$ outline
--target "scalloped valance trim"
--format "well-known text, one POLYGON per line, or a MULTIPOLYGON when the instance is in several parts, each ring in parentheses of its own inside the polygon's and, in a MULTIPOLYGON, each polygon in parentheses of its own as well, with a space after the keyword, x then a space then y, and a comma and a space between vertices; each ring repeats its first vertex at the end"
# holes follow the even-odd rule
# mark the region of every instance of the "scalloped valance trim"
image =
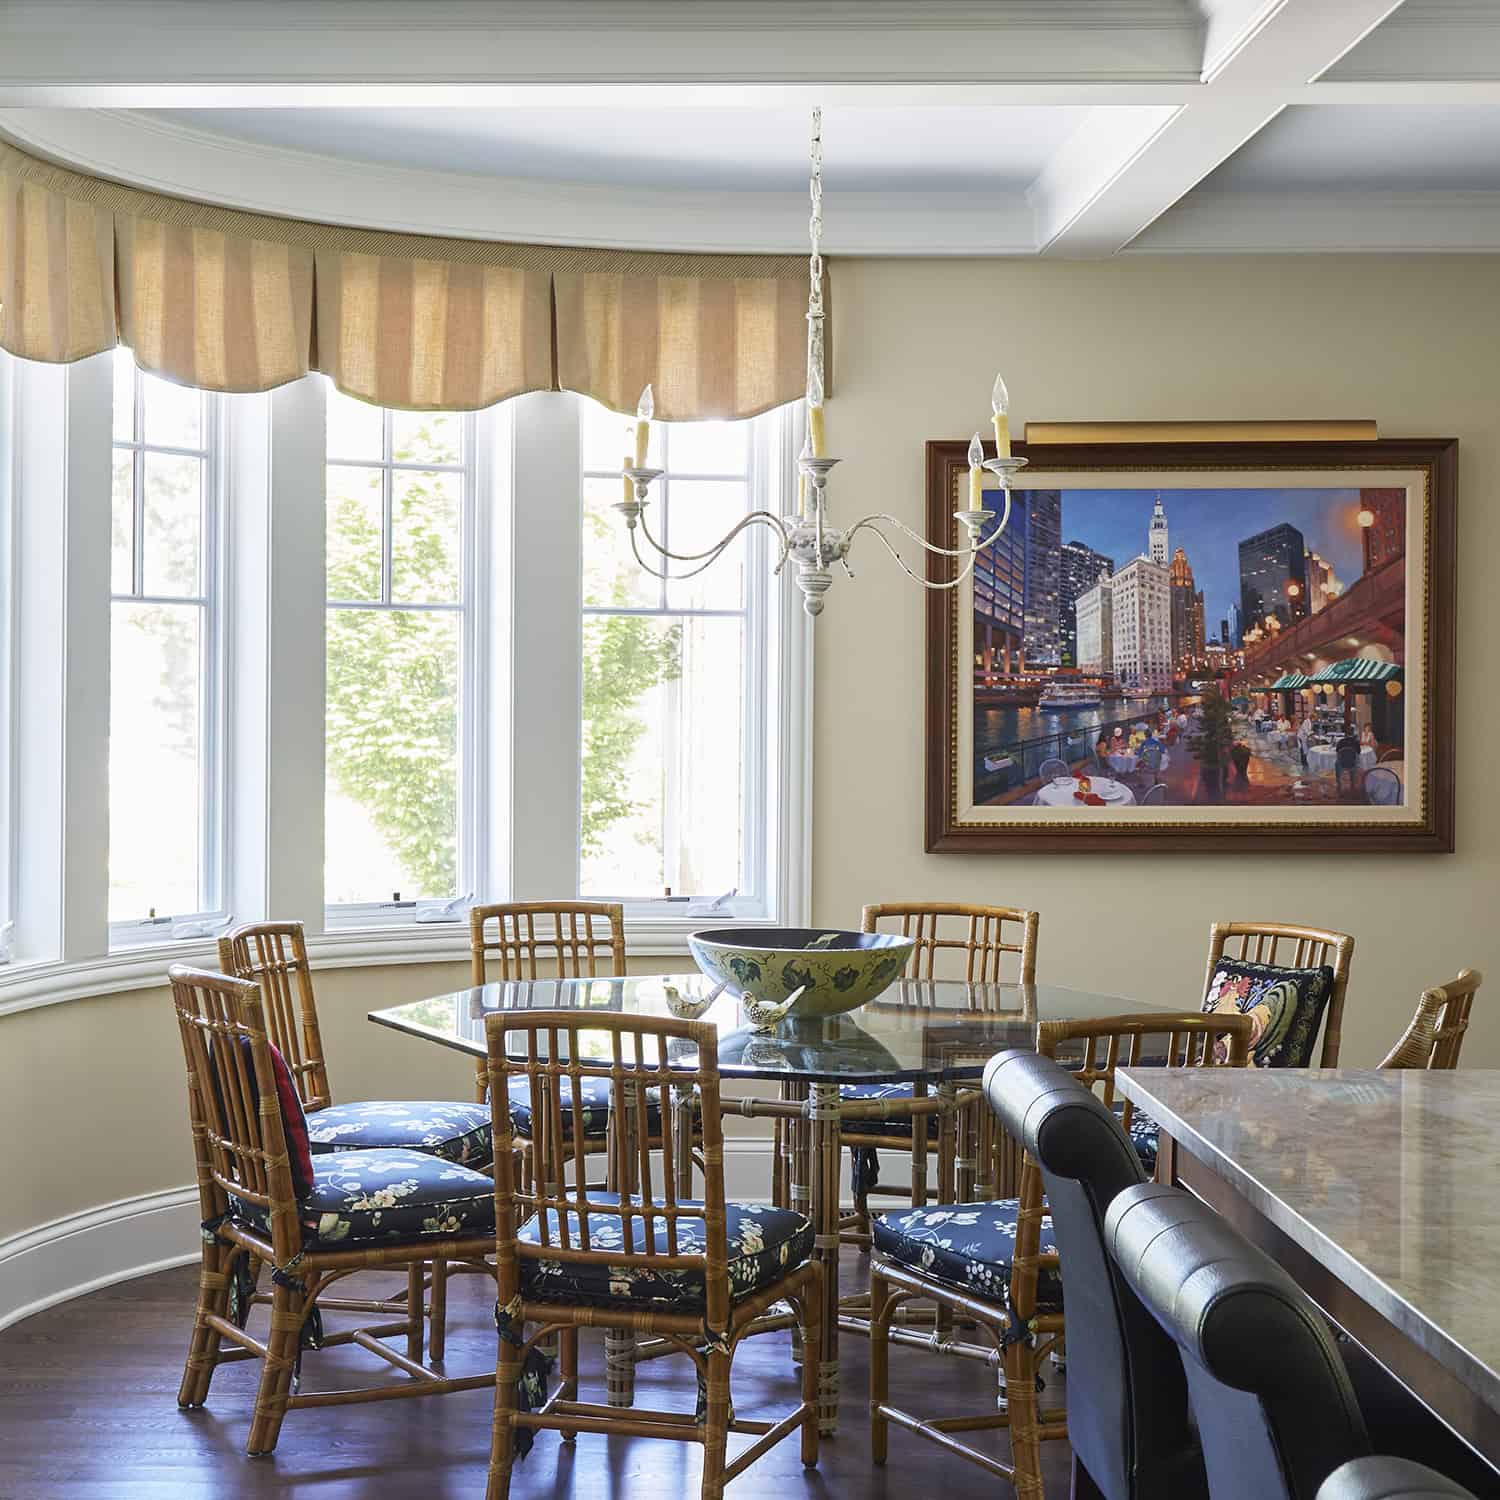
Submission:
POLYGON ((744 418, 799 398, 805 378, 806 259, 797 256, 622 251, 422 236, 279 218, 156 193, 67 169, 0 141, 0 345, 17 356, 48 362, 74 361, 125 343, 143 369, 207 390, 264 391, 318 369, 350 395, 385 406, 410 409, 474 410, 528 390, 566 388, 628 411, 648 380, 655 388, 657 415, 668 420, 744 418))

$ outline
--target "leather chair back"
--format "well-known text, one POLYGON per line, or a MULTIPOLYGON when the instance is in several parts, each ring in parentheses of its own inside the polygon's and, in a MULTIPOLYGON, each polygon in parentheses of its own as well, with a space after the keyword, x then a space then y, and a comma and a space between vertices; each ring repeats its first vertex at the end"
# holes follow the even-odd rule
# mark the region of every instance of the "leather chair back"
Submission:
POLYGON ((1401 1458, 1379 1456, 1357 1459, 1343 1465, 1326 1480, 1317 1492, 1317 1500, 1477 1500, 1472 1491, 1420 1464, 1401 1458))
POLYGON ((1123 1190, 1106 1213, 1105 1242, 1123 1277, 1180 1350, 1214 1500, 1314 1500, 1319 1486, 1339 1465, 1370 1453, 1366 1429, 1346 1370, 1323 1317, 1281 1268, 1205 1204, 1182 1190, 1152 1183, 1123 1190))
POLYGON ((1121 1190, 1147 1181, 1136 1152, 1113 1112, 1057 1062, 1030 1052, 1003 1051, 986 1068, 985 1089, 993 1112, 1040 1168, 1059 1250, 1067 1331, 1068 1436, 1076 1457, 1106 1500, 1195 1500, 1208 1494, 1202 1458, 1188 1419, 1187 1392, 1178 1351, 1123 1281, 1106 1252, 1103 1232, 1106 1209, 1121 1190))

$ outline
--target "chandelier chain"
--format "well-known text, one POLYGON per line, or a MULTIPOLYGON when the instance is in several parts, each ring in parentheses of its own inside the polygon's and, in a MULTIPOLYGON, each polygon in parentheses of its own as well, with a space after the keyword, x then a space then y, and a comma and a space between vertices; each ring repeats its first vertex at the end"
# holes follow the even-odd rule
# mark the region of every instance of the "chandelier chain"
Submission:
POLYGON ((821 252, 822 230, 822 108, 814 108, 810 149, 810 205, 809 234, 811 249, 809 261, 808 346, 807 392, 810 405, 822 406, 824 392, 824 315, 823 292, 824 266, 821 252))

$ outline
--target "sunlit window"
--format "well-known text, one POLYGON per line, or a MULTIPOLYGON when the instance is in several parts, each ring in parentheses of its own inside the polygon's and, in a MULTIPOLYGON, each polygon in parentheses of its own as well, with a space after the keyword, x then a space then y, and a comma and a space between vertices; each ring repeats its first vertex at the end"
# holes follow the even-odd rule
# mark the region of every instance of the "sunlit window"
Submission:
MULTIPOLYGON (((743 886, 749 613, 746 540, 742 538, 711 567, 681 582, 662 582, 643 570, 631 553, 619 515, 610 508, 622 497, 620 470, 627 448, 625 420, 592 402, 583 402, 583 710, 581 756, 580 892, 585 896, 629 899, 720 896, 743 886)), ((752 508, 753 423, 655 423, 649 464, 667 471, 653 486, 644 521, 657 541, 678 554, 702 552, 752 508)))
POLYGON ((463 694, 471 423, 459 414, 384 411, 329 390, 327 413, 327 608, 325 896, 329 905, 405 903, 460 894, 463 694))
POLYGON ((140 372, 123 348, 115 353, 112 480, 109 784, 109 917, 118 940, 144 934, 173 917, 210 911, 219 905, 217 593, 218 476, 215 472, 216 403, 202 393, 140 372))

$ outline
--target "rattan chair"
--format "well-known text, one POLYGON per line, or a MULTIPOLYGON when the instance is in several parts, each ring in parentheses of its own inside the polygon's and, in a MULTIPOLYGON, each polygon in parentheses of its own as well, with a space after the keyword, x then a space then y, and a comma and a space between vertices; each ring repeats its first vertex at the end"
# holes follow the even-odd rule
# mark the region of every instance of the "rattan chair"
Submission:
MULTIPOLYGON (((869 1243, 869 1195, 898 1196, 916 1204, 927 1200, 928 1158, 934 1143, 938 1151, 940 1195, 963 1195, 972 1189, 981 1100, 977 1088, 964 1091, 949 1108, 922 1083, 844 1085, 840 1095, 847 1103, 863 1106, 880 1103, 880 1113, 849 1122, 841 1132, 841 1143, 852 1151, 855 1210, 845 1234, 853 1243, 869 1243), (888 1187, 878 1184, 878 1152, 884 1149, 911 1155, 910 1184, 888 1187), (917 1118, 926 1122, 923 1131, 913 1129, 917 1118)), ((968 983, 1034 982, 1039 916, 1037 912, 1008 907, 935 903, 877 903, 863 907, 861 931, 875 933, 883 922, 899 922, 900 933, 915 939, 905 978, 938 979, 940 959, 962 958, 962 978, 968 983)))
POLYGON ((1416 1069, 1449 1070, 1457 1068, 1475 994, 1482 983, 1482 975, 1474 969, 1465 969, 1445 985, 1428 989, 1420 997, 1415 1014, 1400 1039, 1378 1066, 1384 1069, 1416 1069))
POLYGON ((486 1019, 489 1087, 499 1154, 495 1179, 497 1322, 501 1334, 487 1500, 506 1500, 517 1439, 537 1429, 665 1438, 704 1446, 701 1496, 717 1500, 727 1482, 781 1439, 800 1429, 802 1463, 816 1464, 823 1285, 821 1266, 811 1260, 812 1222, 797 1213, 725 1203, 716 1029, 708 1024, 590 1010, 500 1011, 486 1019), (578 1401, 578 1329, 595 1326, 661 1341, 693 1362, 699 1378, 699 1412, 677 1413, 578 1401), (737 1344, 766 1310, 782 1299, 793 1305, 802 1334, 801 1402, 776 1423, 737 1420, 730 1409, 730 1370, 737 1344), (701 1098, 703 1193, 691 1196, 691 1111, 662 1107, 659 1192, 656 1185, 657 1160, 639 1131, 617 1129, 610 1132, 610 1175, 623 1192, 599 1193, 586 1186, 584 1139, 565 1124, 558 1100, 565 1086, 575 1099, 591 1078, 604 1082, 615 1112, 644 1121, 654 1100, 701 1098), (537 1406, 518 1401, 518 1383, 540 1338, 557 1330, 562 1353, 559 1388, 537 1406), (509 1105, 518 1082, 526 1092, 534 1126, 525 1168, 516 1170, 509 1105), (729 1431, 755 1433, 760 1439, 727 1462, 726 1439, 729 1431))
POLYGON ((453 1377, 423 1365, 423 1265, 432 1260, 480 1261, 494 1250, 492 1182, 481 1173, 406 1150, 348 1151, 314 1156, 312 1188, 301 1199, 296 1195, 274 1059, 259 985, 251 981, 174 965, 170 971, 172 996, 187 1065, 189 1107, 202 1226, 202 1263, 192 1337, 178 1397, 181 1407, 202 1406, 218 1366, 255 1358, 263 1362, 247 1447, 252 1456, 273 1451, 287 1409, 472 1390, 494 1384, 494 1372, 453 1377), (353 1344, 379 1357, 411 1378, 394 1384, 316 1392, 293 1390, 305 1346, 322 1348, 353 1344), (362 1270, 406 1271, 406 1301, 330 1298, 324 1293, 342 1278, 362 1270), (376 1314, 378 1323, 330 1333, 320 1327, 323 1312, 376 1314), (405 1190, 398 1204, 371 1210, 369 1195, 400 1177, 405 1190), (272 1267, 272 1291, 260 1294, 246 1273, 249 1261, 272 1267), (270 1306, 269 1334, 262 1340, 246 1329, 255 1306, 270 1306), (410 1233, 392 1234, 397 1216, 410 1220, 410 1233), (384 1341, 405 1334, 405 1353, 384 1341))
MULTIPOLYGON (((1018 1198, 994 1202, 926 1206, 884 1214, 874 1220, 870 1328, 872 1448, 876 1463, 886 1462, 890 1422, 931 1440, 1010 1482, 1021 1500, 1043 1500, 1039 1444, 1068 1437, 1064 1412, 1040 1410, 1038 1384, 1044 1357, 1060 1350, 1065 1328, 1059 1260, 1052 1241, 1039 1165, 1028 1155, 1022 1161, 1018 1198), (929 1419, 889 1404, 889 1346, 894 1341, 1001 1365, 1005 1386, 1004 1410, 929 1419), (912 1300, 934 1302, 952 1318, 970 1321, 987 1343, 932 1338, 919 1330, 893 1326, 902 1305, 912 1300), (1009 1428, 1010 1462, 962 1443, 954 1433, 1009 1428)), ((1115 1110, 1115 1068, 1153 1060, 1168 1066, 1244 1066, 1249 1058, 1250 1019, 1194 1012, 1039 1023, 1037 1052, 1053 1058, 1115 1110)), ((1120 1099, 1121 1120, 1128 1132, 1133 1120, 1131 1104, 1120 1099)), ((993 1149, 998 1131, 984 1132, 993 1149)))
MULTIPOLYGON (((219 965, 227 974, 259 984, 269 1038, 285 1060, 308 1118, 309 1143, 313 1154, 360 1149, 406 1149, 441 1158, 477 1170, 488 1171, 492 1157, 492 1134, 488 1108, 467 1100, 382 1100, 335 1103, 329 1081, 304 930, 301 922, 265 922, 243 925, 218 939, 219 965)), ((446 1266, 439 1260, 434 1263, 431 1282, 432 1318, 429 1334, 432 1358, 443 1358, 446 1320, 446 1266)))
POLYGON ((1281 923, 1219 922, 1212 925, 1205 988, 1205 995, 1212 982, 1217 962, 1222 957, 1263 964, 1301 968, 1327 965, 1333 969, 1333 981, 1327 1003, 1323 1027, 1323 1040, 1319 1067, 1337 1067, 1341 1042, 1343 1011, 1354 947, 1354 937, 1334 931, 1281 923))

